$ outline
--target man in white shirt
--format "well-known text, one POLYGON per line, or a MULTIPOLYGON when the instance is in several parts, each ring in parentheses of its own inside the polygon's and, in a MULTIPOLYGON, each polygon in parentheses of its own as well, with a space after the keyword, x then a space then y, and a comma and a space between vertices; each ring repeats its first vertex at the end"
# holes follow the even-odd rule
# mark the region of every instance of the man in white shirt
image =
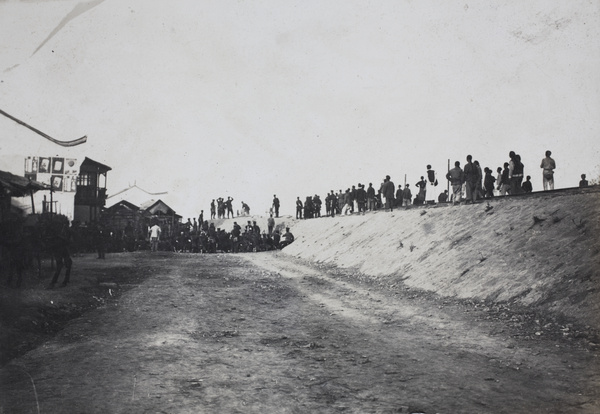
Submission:
POLYGON ((156 223, 149 229, 149 233, 151 244, 151 251, 154 252, 158 250, 158 245, 161 232, 161 230, 160 226, 156 223))

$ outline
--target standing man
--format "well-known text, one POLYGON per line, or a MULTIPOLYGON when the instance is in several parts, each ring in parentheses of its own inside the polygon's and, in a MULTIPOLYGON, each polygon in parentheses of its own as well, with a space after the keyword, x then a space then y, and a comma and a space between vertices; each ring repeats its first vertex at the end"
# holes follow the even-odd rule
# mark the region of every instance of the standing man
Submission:
POLYGON ((273 202, 273 206, 276 219, 277 218, 279 218, 279 214, 280 202, 276 195, 274 195, 273 202))
POLYGON ((268 235, 270 236, 272 235, 275 224, 275 221, 272 214, 271 213, 267 223, 268 225, 268 235))
POLYGON ((379 192, 378 190, 378 195, 382 198, 381 203, 382 208, 385 208, 386 204, 385 197, 386 192, 387 180, 385 177, 384 179, 380 185, 379 192))
POLYGON ((395 199, 396 203, 396 207, 400 207, 402 206, 403 198, 403 193, 402 186, 400 185, 398 185, 398 189, 396 190, 395 199))
POLYGON ((322 201, 319 196, 320 195, 315 195, 313 198, 314 213, 314 217, 320 218, 321 216, 322 201))
POLYGON ((484 181, 485 194, 484 195, 485 198, 493 198, 494 196, 494 184, 496 180, 496 178, 492 176, 492 171, 490 168, 486 167, 484 169, 485 174, 484 181))
POLYGON ((464 169, 464 177, 466 184, 466 203, 470 202, 475 203, 477 199, 478 191, 479 184, 481 179, 480 178, 476 166, 473 164, 471 155, 467 155, 467 162, 464 169))
POLYGON ((344 202, 341 215, 348 215, 352 213, 352 198, 351 194, 350 189, 347 189, 345 194, 344 197, 344 202))
POLYGON ((342 211, 345 205, 345 193, 340 189, 337 195, 337 205, 338 207, 337 212, 338 214, 342 214, 342 211))
POLYGON ((234 216, 232 204, 233 199, 232 197, 228 197, 227 201, 224 203, 226 208, 227 214, 227 218, 230 218, 230 213, 232 219, 234 216))
POLYGON ((211 202, 210 207, 210 215, 211 220, 215 219, 216 213, 216 208, 215 201, 214 198, 211 202))
POLYGON ((217 200, 217 216, 219 219, 224 218, 225 218, 225 208, 224 199, 221 197, 220 196, 217 200))
POLYGON ((386 203, 385 208, 391 210, 389 211, 393 211, 394 197, 395 189, 395 185, 391 180, 390 176, 388 175, 387 174, 385 181, 386 185, 385 186, 385 190, 384 195, 386 199, 386 203))
POLYGON ((513 195, 522 193, 522 186, 524 166, 521 161, 521 157, 513 151, 509 151, 509 156, 510 157, 509 168, 510 194, 513 195))
POLYGON ((96 235, 95 233, 96 241, 96 247, 98 255, 97 259, 105 259, 106 247, 107 234, 109 233, 104 226, 102 222, 97 222, 96 227, 96 235))
POLYGON ((409 184, 406 184, 404 189, 403 192, 403 205, 407 207, 411 205, 412 195, 412 193, 409 187, 409 184))
POLYGON ((482 169, 480 165, 479 161, 476 160, 472 162, 475 166, 477 171, 478 177, 477 187, 478 195, 478 199, 484 198, 485 192, 482 183, 482 181, 484 177, 482 169))
POLYGON ((313 218, 314 216, 314 207, 312 199, 312 197, 308 196, 307 196, 304 203, 304 219, 313 218))
POLYGON ((238 225, 237 222, 234 222, 232 231, 231 232, 231 237, 233 245, 232 247, 233 253, 237 253, 239 252, 240 240, 241 230, 241 226, 238 225))
POLYGON ((156 221, 153 226, 149 228, 149 234, 151 245, 151 251, 155 253, 158 249, 158 245, 160 237, 161 232, 161 228, 156 221))
POLYGON ((359 183, 356 195, 357 206, 358 208, 358 212, 363 214, 364 216, 366 204, 366 199, 367 195, 365 189, 364 190, 364 185, 359 183))
MULTIPOLYGON (((509 163, 505 161, 504 165, 499 182, 501 184, 499 184, 497 189, 499 190, 501 196, 505 196, 505 195, 509 194, 510 190, 509 167, 509 163)), ((500 171, 500 166, 499 169, 500 171)))
POLYGON ((338 200, 333 190, 331 190, 330 197, 330 209, 331 217, 335 217, 336 211, 337 213, 338 204, 338 200))
POLYGON ((424 204, 426 200, 426 191, 427 183, 424 178, 425 177, 421 176, 420 181, 415 184, 415 186, 419 188, 418 193, 416 197, 415 204, 424 204))
POLYGON ((452 200, 453 204, 460 203, 462 198, 462 185, 464 181, 464 174, 460 166, 460 161, 455 161, 455 167, 448 172, 446 176, 452 187, 452 200))
POLYGON ((350 192, 350 199, 351 213, 354 213, 355 209, 356 199, 356 188, 353 184, 351 191, 350 192))
POLYGON ((432 169, 431 165, 427 165, 427 179, 430 185, 430 194, 431 200, 435 200, 436 198, 436 193, 435 188, 438 184, 435 171, 432 169))
POLYGON ((296 219, 302 219, 302 216, 303 204, 298 195, 296 202, 296 219))
POLYGON ((554 160, 551 156, 551 151, 547 150, 545 153, 545 158, 541 162, 540 168, 544 169, 543 170, 543 185, 544 191, 554 190, 554 180, 553 176, 556 165, 554 160))
POLYGON ((372 183, 369 183, 369 186, 366 192, 367 200, 367 207, 369 211, 374 211, 375 209, 375 190, 373 187, 372 183))
POLYGON ((531 193, 532 191, 533 190, 531 180, 530 182, 531 176, 527 176, 526 179, 527 180, 522 183, 522 189, 524 193, 531 193))

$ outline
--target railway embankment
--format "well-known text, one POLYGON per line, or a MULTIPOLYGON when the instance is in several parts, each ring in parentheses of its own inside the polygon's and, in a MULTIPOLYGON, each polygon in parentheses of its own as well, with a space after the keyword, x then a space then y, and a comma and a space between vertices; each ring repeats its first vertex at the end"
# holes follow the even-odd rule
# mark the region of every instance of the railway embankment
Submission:
POLYGON ((320 264, 332 265, 359 273, 392 288, 416 289, 433 292, 441 296, 485 301, 489 303, 503 303, 525 307, 536 312, 546 312, 595 329, 600 329, 600 188, 539 193, 530 196, 498 198, 473 205, 447 205, 400 208, 392 212, 378 211, 365 214, 289 222, 297 241, 284 249, 284 253, 320 264))

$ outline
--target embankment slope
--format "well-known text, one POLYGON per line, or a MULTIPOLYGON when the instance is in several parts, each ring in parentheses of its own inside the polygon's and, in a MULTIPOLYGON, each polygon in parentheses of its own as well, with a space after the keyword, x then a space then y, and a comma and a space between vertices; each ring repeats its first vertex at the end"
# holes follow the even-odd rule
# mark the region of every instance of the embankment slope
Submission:
POLYGON ((531 195, 527 197, 500 198, 474 205, 414 207, 387 212, 381 211, 359 215, 294 221, 292 229, 297 241, 284 249, 284 253, 300 258, 350 269, 383 281, 391 286, 402 281, 406 286, 434 292, 443 296, 514 303, 568 318, 596 329, 600 329, 600 190, 593 189, 531 195))

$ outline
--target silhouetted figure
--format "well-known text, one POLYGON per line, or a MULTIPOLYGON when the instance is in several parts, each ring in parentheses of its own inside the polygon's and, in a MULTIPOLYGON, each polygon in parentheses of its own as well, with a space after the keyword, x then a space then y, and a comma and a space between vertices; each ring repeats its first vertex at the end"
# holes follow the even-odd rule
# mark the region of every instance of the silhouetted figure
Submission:
POLYGON ((532 188, 532 184, 530 180, 531 178, 531 176, 527 176, 525 182, 523 182, 522 187, 523 192, 526 193, 531 193, 533 189, 532 188))
POLYGON ((439 195, 438 198, 438 202, 441 203, 446 203, 448 200, 448 192, 447 190, 443 190, 445 191, 439 195))
POLYGON ((415 185, 418 189, 418 193, 415 198, 414 204, 422 204, 425 202, 426 194, 426 189, 427 183, 425 180, 423 176, 421 176, 420 179, 415 185))
POLYGON ((406 184, 404 189, 403 192, 403 205, 407 207, 409 207, 411 204, 412 197, 412 193, 409 187, 409 184, 406 184))
POLYGON ((376 206, 375 205, 376 203, 375 190, 373 187, 372 183, 369 183, 369 186, 366 191, 367 197, 367 209, 370 211, 374 211, 376 206))
POLYGON ((297 197, 296 204, 296 219, 302 219, 303 205, 303 204, 299 197, 297 197))
POLYGON ((279 248, 282 249, 293 242, 294 241, 294 237, 289 228, 286 228, 286 232, 281 236, 283 240, 279 243, 279 248))
POLYGON ((514 195, 522 193, 522 186, 524 167, 523 163, 521 161, 521 157, 513 151, 509 151, 509 155, 510 159, 509 164, 510 195, 514 195))
POLYGON ((272 203, 276 219, 277 218, 279 217, 280 202, 276 195, 274 195, 273 202, 274 203, 272 203))
POLYGON ((447 180, 450 181, 452 188, 452 200, 453 204, 460 203, 462 199, 462 186, 464 182, 464 175, 463 171, 460 167, 460 161, 455 161, 455 167, 450 170, 446 175, 447 180))
POLYGON ((477 199, 478 193, 478 187, 481 180, 477 167, 473 164, 471 155, 468 155, 466 159, 467 161, 464 168, 464 178, 466 185, 466 203, 470 202, 475 203, 477 199))
POLYGON ((540 168, 544 169, 543 170, 543 185, 544 191, 554 190, 554 170, 556 167, 555 160, 551 156, 551 151, 547 150, 545 153, 545 158, 541 162, 540 168))
POLYGON ((487 167, 484 168, 485 174, 484 180, 485 196, 487 198, 493 198, 494 196, 494 184, 496 180, 496 179, 492 174, 492 170, 487 167))

